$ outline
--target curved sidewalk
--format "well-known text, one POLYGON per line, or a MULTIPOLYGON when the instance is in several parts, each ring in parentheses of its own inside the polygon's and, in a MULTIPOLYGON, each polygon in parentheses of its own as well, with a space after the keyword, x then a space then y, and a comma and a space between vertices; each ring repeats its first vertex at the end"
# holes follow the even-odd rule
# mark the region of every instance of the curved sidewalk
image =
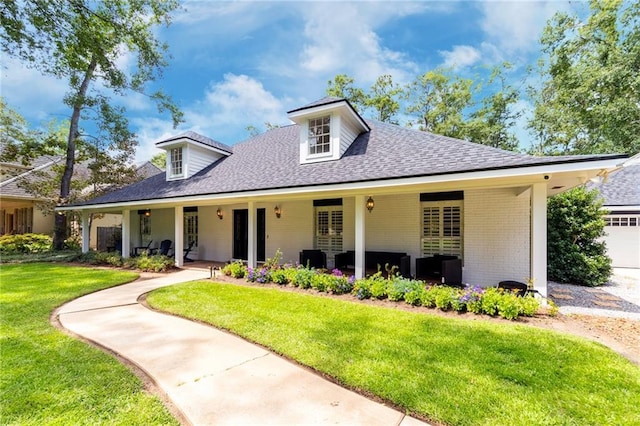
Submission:
POLYGON ((138 303, 139 296, 154 289, 176 283, 208 278, 208 272, 193 270, 184 270, 161 277, 138 281, 87 295, 61 306, 56 312, 57 318, 64 328, 111 350, 134 363, 154 379, 192 425, 326 425, 330 424, 404 426, 425 425, 425 423, 335 384, 306 369, 242 339, 212 327, 150 310, 138 303))

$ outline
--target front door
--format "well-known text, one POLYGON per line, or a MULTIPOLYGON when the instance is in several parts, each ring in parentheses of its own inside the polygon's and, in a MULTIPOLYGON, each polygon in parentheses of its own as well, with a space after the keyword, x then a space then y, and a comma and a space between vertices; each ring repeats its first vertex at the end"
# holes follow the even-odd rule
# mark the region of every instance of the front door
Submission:
MULTIPOLYGON (((233 258, 247 260, 248 258, 248 209, 241 209, 239 210, 234 210, 233 227, 234 225, 233 244, 233 258)), ((256 249, 257 261, 265 261, 266 257, 265 249, 266 243, 266 215, 264 207, 257 210, 257 245, 256 249)))
POLYGON ((257 261, 265 261, 266 257, 265 249, 266 241, 266 236, 265 209, 260 207, 257 211, 257 254, 257 261))
POLYGON ((233 258, 247 260, 248 258, 248 209, 233 210, 233 224, 234 228, 233 239, 233 258))

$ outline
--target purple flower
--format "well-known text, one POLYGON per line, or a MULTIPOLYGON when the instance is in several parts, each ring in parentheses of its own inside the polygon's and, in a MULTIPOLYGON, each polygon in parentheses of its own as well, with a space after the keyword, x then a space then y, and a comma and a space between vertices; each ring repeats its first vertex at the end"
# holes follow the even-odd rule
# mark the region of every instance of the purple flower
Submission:
POLYGON ((340 271, 340 270, 336 268, 332 270, 332 275, 339 277, 342 277, 343 275, 342 271, 340 271))

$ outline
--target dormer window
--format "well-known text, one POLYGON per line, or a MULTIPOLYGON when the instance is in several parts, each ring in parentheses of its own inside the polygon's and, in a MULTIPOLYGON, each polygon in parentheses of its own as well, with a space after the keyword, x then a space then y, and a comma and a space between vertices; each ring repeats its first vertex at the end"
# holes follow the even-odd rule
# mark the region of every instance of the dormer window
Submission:
POLYGON ((331 152, 330 118, 330 115, 318 118, 309 120, 308 129, 309 127, 309 155, 323 154, 331 152))
POLYGON ((178 177, 183 175, 183 151, 182 147, 172 148, 170 152, 171 154, 171 169, 170 167, 172 177, 178 177))
POLYGON ((306 106, 288 112, 288 117, 299 126, 300 132, 299 159, 301 164, 305 164, 339 160, 360 134, 371 130, 366 123, 345 99, 327 97, 306 106))

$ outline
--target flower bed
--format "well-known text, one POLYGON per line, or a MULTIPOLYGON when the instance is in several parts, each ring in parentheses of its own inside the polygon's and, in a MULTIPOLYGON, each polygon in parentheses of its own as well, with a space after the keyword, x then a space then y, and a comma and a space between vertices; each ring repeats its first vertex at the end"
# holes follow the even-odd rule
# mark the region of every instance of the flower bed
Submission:
POLYGON ((305 289, 310 289, 335 294, 351 294, 360 300, 369 298, 386 299, 397 302, 403 301, 409 305, 440 309, 444 311, 468 312, 502 317, 513 321, 520 316, 533 316, 540 307, 539 301, 532 296, 518 297, 515 293, 491 287, 487 288, 468 285, 463 289, 437 285, 429 285, 422 281, 404 278, 398 275, 384 278, 380 272, 363 279, 357 279, 353 276, 345 276, 338 268, 330 271, 311 269, 298 265, 279 265, 278 261, 280 256, 278 251, 274 259, 268 259, 261 268, 248 268, 240 261, 227 264, 222 270, 223 274, 237 278, 245 278, 250 282, 264 284, 272 282, 281 285, 289 285, 305 289))

